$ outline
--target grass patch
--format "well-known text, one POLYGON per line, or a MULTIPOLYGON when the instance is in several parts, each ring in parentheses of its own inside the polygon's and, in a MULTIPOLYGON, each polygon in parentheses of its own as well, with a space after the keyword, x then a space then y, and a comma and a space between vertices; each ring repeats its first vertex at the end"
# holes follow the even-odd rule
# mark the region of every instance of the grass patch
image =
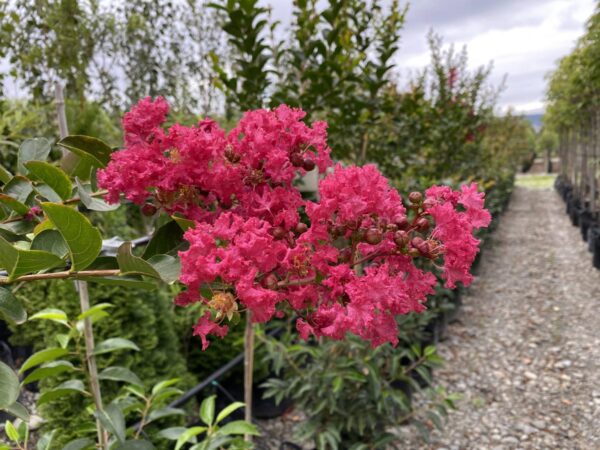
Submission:
POLYGON ((531 189, 552 189, 556 176, 555 174, 534 174, 530 175, 526 174, 519 174, 516 178, 516 185, 519 186, 531 189))

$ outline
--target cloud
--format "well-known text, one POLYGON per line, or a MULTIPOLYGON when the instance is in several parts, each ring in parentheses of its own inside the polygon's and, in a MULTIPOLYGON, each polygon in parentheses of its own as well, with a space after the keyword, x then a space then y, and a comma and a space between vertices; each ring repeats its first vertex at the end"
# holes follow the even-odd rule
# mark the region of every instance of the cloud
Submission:
POLYGON ((409 10, 403 36, 402 47, 396 61, 402 76, 428 64, 429 56, 425 36, 429 28, 443 36, 447 46, 454 43, 457 48, 467 46, 470 64, 474 68, 493 61, 494 69, 491 78, 493 84, 499 84, 505 75, 507 80, 505 89, 499 100, 500 109, 507 109, 510 105, 520 111, 539 110, 543 105, 545 86, 545 75, 553 69, 557 60, 571 51, 578 37, 583 34, 585 21, 594 12, 595 0, 454 0, 450 1, 434 0, 415 0, 409 10))

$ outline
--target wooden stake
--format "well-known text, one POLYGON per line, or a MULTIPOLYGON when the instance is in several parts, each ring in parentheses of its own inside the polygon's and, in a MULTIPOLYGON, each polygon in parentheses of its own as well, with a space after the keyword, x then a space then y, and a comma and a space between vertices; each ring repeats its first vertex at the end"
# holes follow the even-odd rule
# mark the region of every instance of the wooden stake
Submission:
MULTIPOLYGON (((84 320, 84 336, 86 351, 86 359, 88 367, 88 373, 90 388, 97 411, 101 411, 103 407, 97 368, 95 357, 93 353, 94 347, 94 339, 92 323, 89 317, 84 320)), ((68 134, 68 128, 65 111, 65 105, 63 89, 59 82, 55 82, 55 93, 58 125, 61 139, 65 138, 68 134)), ((80 300, 80 307, 82 314, 90 309, 89 299, 89 294, 87 282, 78 280, 76 285, 80 300)), ((101 449, 108 450, 108 434, 103 428, 99 420, 97 418, 96 423, 98 438, 98 442, 101 449)), ((70 156, 67 150, 63 148, 63 158, 67 158, 70 156)))

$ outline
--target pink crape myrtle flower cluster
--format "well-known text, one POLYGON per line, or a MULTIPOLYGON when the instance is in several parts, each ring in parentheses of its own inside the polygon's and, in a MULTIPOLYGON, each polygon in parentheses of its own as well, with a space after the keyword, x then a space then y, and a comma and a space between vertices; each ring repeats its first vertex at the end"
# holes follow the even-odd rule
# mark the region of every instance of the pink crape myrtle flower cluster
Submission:
POLYGON ((467 286, 473 279, 469 269, 480 247, 473 230, 487 226, 491 219, 475 183, 455 191, 446 186, 433 186, 424 193, 412 192, 405 206, 400 196, 374 165, 343 167, 332 163, 326 140, 326 122, 316 122, 309 126, 303 122, 304 111, 283 105, 271 110, 248 111, 229 133, 207 118, 191 128, 176 124, 167 129, 163 126, 170 108, 162 98, 140 101, 124 118, 125 148, 114 153, 107 168, 98 172, 99 185, 108 190, 107 201, 118 202, 121 195, 151 211, 159 209, 192 220, 194 225, 183 234, 190 248, 179 253, 182 266, 180 281, 188 288, 175 301, 182 306, 200 302, 208 307, 193 330, 202 340, 203 350, 209 346, 208 335, 223 337, 229 329, 225 322, 244 309, 251 311, 254 322, 266 322, 291 310, 297 315, 297 329, 304 340, 311 335, 342 339, 350 332, 370 341, 373 346, 398 342, 397 315, 423 311, 426 297, 434 292, 438 270, 450 289, 460 282, 467 286), (319 182, 319 202, 304 200, 293 181, 314 168, 326 176, 319 182))

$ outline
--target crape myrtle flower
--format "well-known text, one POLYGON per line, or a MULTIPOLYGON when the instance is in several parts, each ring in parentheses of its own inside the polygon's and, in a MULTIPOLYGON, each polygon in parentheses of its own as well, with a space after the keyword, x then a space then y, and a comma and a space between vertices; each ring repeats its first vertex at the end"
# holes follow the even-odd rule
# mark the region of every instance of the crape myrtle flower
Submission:
POLYGON ((255 322, 266 322, 292 310, 300 336, 306 340, 311 335, 342 339, 350 332, 376 345, 399 342, 396 316, 425 310, 426 297, 435 292, 438 272, 449 288, 472 282, 470 268, 480 247, 473 231, 487 226, 492 218, 484 206, 484 196, 474 183, 456 191, 447 186, 433 186, 424 193, 411 192, 406 203, 374 165, 342 167, 331 162, 325 122, 304 123, 305 112, 283 105, 274 109, 247 111, 230 133, 220 128, 216 122, 206 118, 190 128, 179 124, 164 128, 169 106, 160 96, 155 100, 144 98, 123 117, 124 149, 113 153, 109 165, 98 173, 99 185, 108 190, 107 201, 118 202, 121 195, 154 213, 158 209, 187 218, 195 224, 183 234, 190 247, 179 253, 182 267, 180 282, 187 287, 175 300, 180 307, 200 302, 207 308, 193 330, 206 350, 208 334, 223 338, 229 330, 224 322, 247 309, 255 322), (319 183, 319 202, 305 201, 293 181, 312 170, 326 175, 319 183), (306 223, 302 222, 300 212, 305 211, 306 223))

